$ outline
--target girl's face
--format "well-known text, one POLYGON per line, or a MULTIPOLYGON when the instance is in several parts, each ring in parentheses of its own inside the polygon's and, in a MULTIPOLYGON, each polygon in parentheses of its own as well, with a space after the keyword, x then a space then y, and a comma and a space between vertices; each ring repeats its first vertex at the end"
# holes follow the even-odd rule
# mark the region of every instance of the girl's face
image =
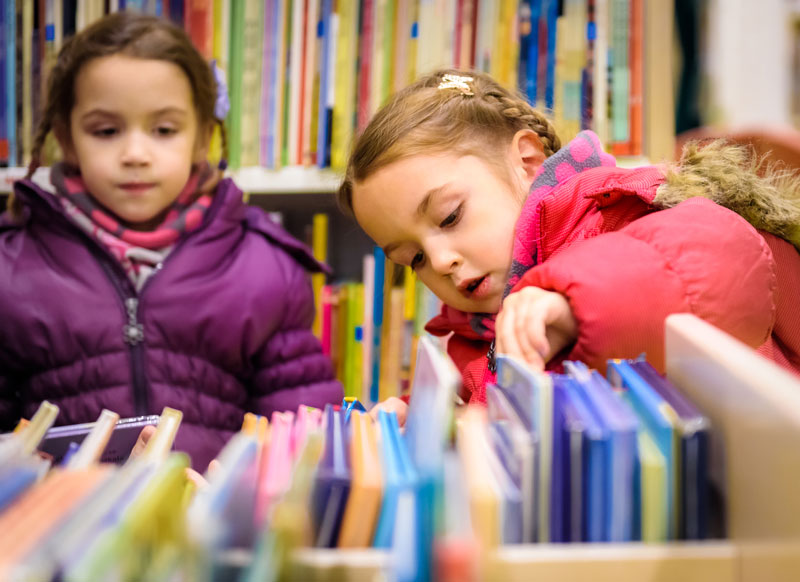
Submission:
POLYGON ((423 283, 445 303, 461 311, 495 313, 499 310, 510 267, 515 225, 520 213, 524 197, 498 176, 487 163, 476 156, 436 155, 419 155, 394 162, 380 169, 365 180, 354 185, 352 198, 355 216, 361 226, 374 241, 383 248, 389 258, 398 264, 412 266, 423 283))
POLYGON ((192 164, 206 158, 207 132, 200 131, 189 80, 179 66, 166 61, 142 59, 117 54, 92 60, 81 68, 75 80, 75 104, 70 115, 68 136, 59 136, 67 160, 77 165, 88 190, 94 198, 131 228, 148 231, 158 225, 165 211, 180 194, 190 175, 192 164))

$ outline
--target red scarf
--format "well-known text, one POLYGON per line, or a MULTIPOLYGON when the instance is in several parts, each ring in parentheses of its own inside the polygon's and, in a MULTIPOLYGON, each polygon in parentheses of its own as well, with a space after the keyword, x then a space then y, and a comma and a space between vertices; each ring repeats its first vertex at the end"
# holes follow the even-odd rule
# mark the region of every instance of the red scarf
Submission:
POLYGON ((170 246, 185 232, 190 232, 200 225, 206 211, 211 204, 212 196, 200 189, 213 173, 207 163, 192 172, 183 189, 169 209, 163 222, 152 231, 137 231, 124 226, 97 203, 87 190, 79 171, 63 163, 53 165, 51 172, 51 181, 60 199, 68 201, 94 224, 108 234, 130 246, 154 250, 159 250, 170 246))

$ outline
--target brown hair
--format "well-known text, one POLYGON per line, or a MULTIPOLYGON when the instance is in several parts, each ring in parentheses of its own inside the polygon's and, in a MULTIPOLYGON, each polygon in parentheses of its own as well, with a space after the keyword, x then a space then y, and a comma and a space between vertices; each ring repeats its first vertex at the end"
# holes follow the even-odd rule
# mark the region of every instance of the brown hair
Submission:
MULTIPOLYGON (((137 58, 167 61, 180 67, 187 77, 191 88, 200 128, 206 128, 215 124, 219 126, 222 142, 223 160, 227 158, 227 138, 223 122, 214 115, 216 99, 216 81, 208 64, 182 29, 165 20, 149 15, 123 11, 111 14, 100 19, 66 41, 48 78, 46 104, 33 142, 32 155, 27 174, 29 179, 41 163, 41 155, 48 135, 54 129, 69 131, 69 120, 75 99, 74 88, 75 80, 81 68, 93 59, 119 54, 137 58)), ((20 209, 11 195, 7 204, 12 215, 19 215, 20 209)))
POLYGON ((344 179, 337 192, 337 200, 343 211, 352 214, 352 195, 355 182, 364 180, 381 168, 395 161, 423 153, 449 152, 458 155, 474 155, 496 167, 506 167, 502 152, 519 130, 531 129, 538 135, 548 157, 560 149, 561 145, 552 125, 545 116, 528 104, 524 98, 505 88, 487 74, 447 69, 435 72, 422 78, 393 95, 385 106, 378 111, 354 144, 347 166, 344 179), (471 77, 462 90, 457 87, 438 89, 445 75, 471 77))

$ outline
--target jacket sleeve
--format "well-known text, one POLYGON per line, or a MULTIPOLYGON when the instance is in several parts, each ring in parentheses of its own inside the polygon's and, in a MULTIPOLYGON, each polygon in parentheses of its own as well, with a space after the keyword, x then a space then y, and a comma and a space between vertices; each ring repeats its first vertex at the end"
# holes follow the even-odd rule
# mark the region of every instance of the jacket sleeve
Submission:
POLYGON ((288 255, 284 255, 286 261, 281 261, 288 288, 283 306, 283 316, 281 324, 268 341, 256 360, 256 371, 253 379, 252 400, 248 409, 258 414, 270 416, 273 411, 295 411, 301 404, 322 408, 328 403, 341 404, 343 396, 342 386, 335 378, 330 358, 323 354, 321 344, 311 330, 315 309, 312 289, 307 272, 288 255))
POLYGON ((664 371, 664 320, 668 314, 680 312, 693 313, 756 348, 769 338, 775 319, 775 302, 776 273, 771 251, 761 235, 740 216, 705 199, 693 198, 673 208, 648 214, 616 232, 610 232, 573 244, 527 272, 515 288, 531 285, 559 292, 567 297, 578 325, 578 340, 562 359, 580 360, 604 372, 608 358, 633 358, 644 352, 657 369, 664 371))

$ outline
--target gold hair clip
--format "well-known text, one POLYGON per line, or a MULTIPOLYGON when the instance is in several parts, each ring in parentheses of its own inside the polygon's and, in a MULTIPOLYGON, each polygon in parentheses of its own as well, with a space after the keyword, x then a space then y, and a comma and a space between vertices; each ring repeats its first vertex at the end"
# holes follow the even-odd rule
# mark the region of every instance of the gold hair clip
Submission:
POLYGON ((474 93, 468 83, 474 80, 472 77, 455 75, 453 74, 445 74, 437 88, 440 90, 445 89, 457 89, 464 95, 472 96, 474 93))

